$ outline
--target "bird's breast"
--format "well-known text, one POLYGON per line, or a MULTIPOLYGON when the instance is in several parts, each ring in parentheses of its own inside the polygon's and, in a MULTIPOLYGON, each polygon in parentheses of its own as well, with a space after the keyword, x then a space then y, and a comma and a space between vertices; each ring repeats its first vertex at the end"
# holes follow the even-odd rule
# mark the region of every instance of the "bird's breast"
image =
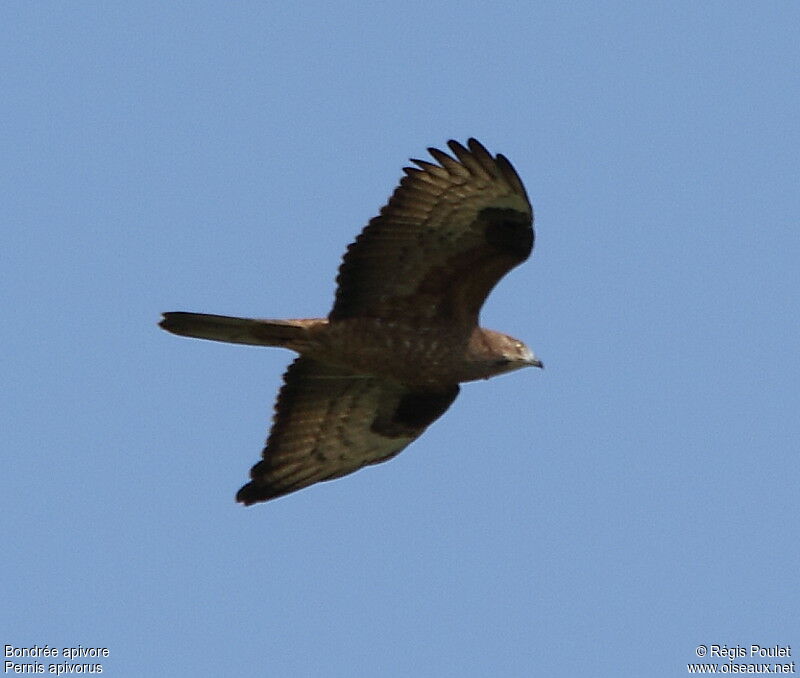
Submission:
POLYGON ((422 325, 404 321, 376 318, 353 318, 331 323, 318 336, 318 345, 314 352, 314 357, 349 367, 355 371, 387 377, 405 383, 453 384, 459 381, 459 374, 469 336, 467 332, 450 326, 422 325))

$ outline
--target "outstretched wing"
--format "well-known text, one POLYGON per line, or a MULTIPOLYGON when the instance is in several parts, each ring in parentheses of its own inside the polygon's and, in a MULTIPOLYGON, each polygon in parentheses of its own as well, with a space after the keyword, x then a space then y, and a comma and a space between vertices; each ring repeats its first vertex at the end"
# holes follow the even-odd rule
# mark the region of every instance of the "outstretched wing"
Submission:
POLYGON ((532 209, 521 180, 507 159, 503 155, 492 156, 476 139, 469 139, 467 148, 454 141, 447 142, 455 158, 432 147, 429 152, 439 165, 420 160, 411 160, 420 168, 404 168, 406 173, 388 203, 348 248, 338 274, 335 303, 329 317, 333 321, 355 316, 399 319, 442 320, 458 323, 477 323, 479 311, 486 297, 503 275, 529 257, 534 241, 532 209))
POLYGON ((456 384, 442 392, 418 392, 393 382, 370 376, 355 375, 341 369, 301 356, 287 370, 277 403, 273 427, 260 461, 251 470, 251 481, 239 490, 236 500, 247 505, 281 496, 318 482, 335 478, 351 473, 366 465, 384 461, 396 455, 420 435, 431 423, 445 412, 458 394, 459 388, 456 384))

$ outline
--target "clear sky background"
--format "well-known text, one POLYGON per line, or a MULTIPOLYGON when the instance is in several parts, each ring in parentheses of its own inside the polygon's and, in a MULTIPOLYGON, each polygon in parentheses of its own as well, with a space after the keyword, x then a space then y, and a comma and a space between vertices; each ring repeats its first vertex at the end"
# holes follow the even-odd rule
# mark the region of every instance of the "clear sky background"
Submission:
POLYGON ((10 2, 1 4, 2 360, 2 644, 108 647, 104 676, 684 676, 699 644, 790 646, 800 655, 800 396, 800 161, 800 5, 796 2, 409 2, 398 3, 10 2), (180 339, 156 328, 161 310, 185 310, 263 317, 326 315, 332 301, 334 275, 344 248, 389 196, 410 156, 470 135, 511 159, 525 182, 536 210, 537 246, 531 261, 511 273, 489 298, 482 322, 526 340, 548 366, 466 386, 448 414, 394 461, 246 509, 232 500, 261 451, 288 352, 180 339))

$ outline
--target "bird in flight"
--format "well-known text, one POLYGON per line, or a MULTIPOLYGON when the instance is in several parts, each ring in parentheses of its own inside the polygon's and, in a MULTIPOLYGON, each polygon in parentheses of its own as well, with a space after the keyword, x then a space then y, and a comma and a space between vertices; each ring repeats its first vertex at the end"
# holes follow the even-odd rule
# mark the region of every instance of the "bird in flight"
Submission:
POLYGON ((521 340, 479 326, 479 312, 488 294, 506 273, 529 257, 534 244, 533 213, 523 183, 504 155, 493 156, 476 139, 469 139, 466 146, 449 140, 451 155, 434 148, 427 149, 436 163, 414 159, 390 199, 346 251, 339 270, 334 305, 326 318, 263 320, 183 312, 164 312, 160 327, 177 335, 234 343, 287 348, 299 354, 284 375, 269 436, 260 461, 251 468, 251 480, 240 489, 235 498, 245 506, 279 497, 319 482, 347 475, 365 466, 389 460, 409 445, 446 411, 457 396, 460 384, 542 364, 521 340))

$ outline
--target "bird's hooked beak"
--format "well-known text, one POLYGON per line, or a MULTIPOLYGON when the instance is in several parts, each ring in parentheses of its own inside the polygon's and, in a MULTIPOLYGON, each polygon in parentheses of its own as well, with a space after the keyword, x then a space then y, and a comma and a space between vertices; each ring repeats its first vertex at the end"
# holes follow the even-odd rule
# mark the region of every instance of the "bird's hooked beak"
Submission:
POLYGON ((535 354, 526 346, 524 349, 524 354, 523 358, 524 366, 531 366, 540 368, 544 368, 543 362, 537 358, 535 354))

